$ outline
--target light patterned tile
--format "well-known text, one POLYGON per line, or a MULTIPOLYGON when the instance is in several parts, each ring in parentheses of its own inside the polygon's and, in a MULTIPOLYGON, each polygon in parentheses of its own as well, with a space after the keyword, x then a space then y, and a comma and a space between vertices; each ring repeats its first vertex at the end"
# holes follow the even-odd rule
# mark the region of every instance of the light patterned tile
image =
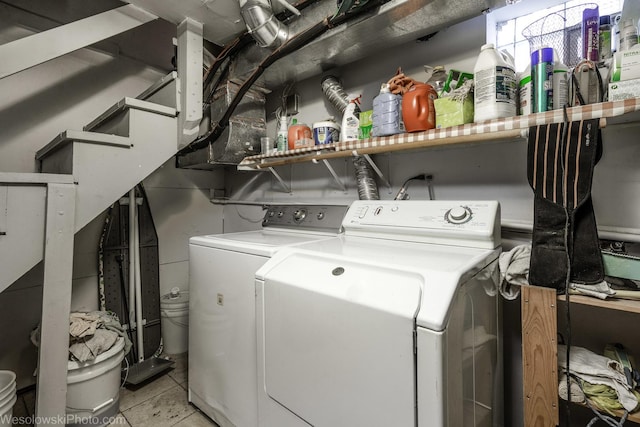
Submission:
POLYGON ((203 414, 198 411, 191 415, 174 425, 174 427, 218 427, 218 425, 203 414))
POLYGON ((170 427, 176 424, 195 412, 195 408, 188 403, 186 394, 183 388, 174 383, 174 387, 134 407, 123 412, 123 414, 132 427, 170 427))
POLYGON ((188 377, 188 358, 187 353, 184 353, 180 355, 171 355, 167 356, 172 360, 175 361, 175 366, 172 370, 168 372, 168 375, 175 380, 178 384, 182 385, 187 383, 188 377))
POLYGON ((120 393, 120 411, 122 412, 148 400, 168 390, 176 385, 175 381, 167 375, 162 375, 164 376, 157 377, 142 385, 138 386, 128 386, 122 389, 120 393))

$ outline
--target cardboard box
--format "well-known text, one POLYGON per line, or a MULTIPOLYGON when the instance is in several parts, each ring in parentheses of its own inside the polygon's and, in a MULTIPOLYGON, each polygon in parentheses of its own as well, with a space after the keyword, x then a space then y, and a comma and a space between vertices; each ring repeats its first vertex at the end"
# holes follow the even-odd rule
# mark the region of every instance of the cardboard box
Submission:
POLYGON ((640 79, 635 79, 631 80, 619 81, 609 83, 608 88, 608 100, 613 101, 640 97, 640 79))
POLYGON ((434 99, 434 106, 436 113, 436 128, 442 128, 464 124, 473 122, 474 114, 473 96, 467 95, 462 102, 448 97, 434 99))
POLYGON ((611 78, 612 82, 636 79, 640 79, 640 43, 627 50, 615 53, 614 55, 613 68, 611 78))

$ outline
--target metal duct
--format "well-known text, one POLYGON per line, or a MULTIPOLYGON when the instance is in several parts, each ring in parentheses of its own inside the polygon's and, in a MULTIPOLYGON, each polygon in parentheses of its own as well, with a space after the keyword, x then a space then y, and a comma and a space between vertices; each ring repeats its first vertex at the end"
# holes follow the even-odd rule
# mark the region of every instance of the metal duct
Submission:
MULTIPOLYGON (((356 180, 358 188, 359 200, 379 200, 379 196, 377 184, 374 177, 374 173, 373 169, 367 160, 361 156, 353 156, 353 162, 356 174, 356 180)), ((349 103, 348 95, 337 78, 333 76, 327 76, 322 79, 321 85, 323 92, 329 102, 339 110, 343 115, 349 103)))
MULTIPOLYGON (((461 22, 478 16, 489 10, 505 6, 505 0, 392 0, 344 25, 337 26, 309 44, 279 60, 266 69, 259 83, 265 88, 274 89, 286 84, 322 74, 328 70, 348 64, 386 49, 406 43, 461 22)), ((336 10, 336 0, 319 0, 305 9, 303 17, 288 23, 288 30, 291 36, 304 31, 314 23, 334 14, 336 10)), ((234 78, 242 78, 242 72, 248 73, 252 70, 250 58, 245 62, 240 54, 243 66, 239 68, 234 78)), ((257 54, 246 52, 249 57, 257 54)))
POLYGON ((248 0, 241 8, 241 14, 249 32, 256 41, 260 47, 267 47, 276 48, 280 46, 287 40, 289 33, 288 27, 277 19, 270 5, 266 2, 259 0, 248 0))
POLYGON ((327 76, 322 79, 321 84, 323 92, 329 102, 333 105, 339 110, 342 115, 345 111, 349 103, 348 95, 343 89, 342 85, 336 77, 332 76, 327 76))

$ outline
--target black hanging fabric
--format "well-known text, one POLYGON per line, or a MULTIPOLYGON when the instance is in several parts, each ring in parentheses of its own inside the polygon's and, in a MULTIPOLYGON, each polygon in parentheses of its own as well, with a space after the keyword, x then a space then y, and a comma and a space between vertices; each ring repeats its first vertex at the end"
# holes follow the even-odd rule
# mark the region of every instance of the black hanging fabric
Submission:
POLYGON ((602 155, 598 119, 535 126, 529 129, 527 179, 534 193, 534 218, 531 259, 529 278, 530 284, 564 290, 568 276, 573 283, 595 284, 604 280, 604 270, 600 253, 595 217, 591 197, 591 189, 594 167, 602 155))

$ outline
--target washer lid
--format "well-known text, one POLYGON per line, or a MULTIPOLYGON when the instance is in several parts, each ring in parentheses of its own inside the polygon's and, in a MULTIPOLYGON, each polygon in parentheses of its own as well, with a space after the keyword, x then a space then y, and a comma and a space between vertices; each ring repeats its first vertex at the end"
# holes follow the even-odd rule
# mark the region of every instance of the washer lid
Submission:
POLYGON ((191 237, 189 241, 191 245, 195 245, 246 253, 263 256, 272 256, 280 247, 296 245, 313 241, 334 237, 336 233, 330 233, 289 231, 273 229, 261 229, 261 230, 223 234, 191 237))
POLYGON ((398 270, 387 267, 360 263, 351 259, 341 259, 318 253, 294 252, 279 260, 266 275, 263 294, 264 314, 263 337, 264 341, 265 387, 268 395, 311 425, 415 425, 415 376, 413 359, 414 345, 414 319, 420 304, 424 277, 415 272, 398 270), (389 390, 393 390, 394 399, 389 401, 389 390))

